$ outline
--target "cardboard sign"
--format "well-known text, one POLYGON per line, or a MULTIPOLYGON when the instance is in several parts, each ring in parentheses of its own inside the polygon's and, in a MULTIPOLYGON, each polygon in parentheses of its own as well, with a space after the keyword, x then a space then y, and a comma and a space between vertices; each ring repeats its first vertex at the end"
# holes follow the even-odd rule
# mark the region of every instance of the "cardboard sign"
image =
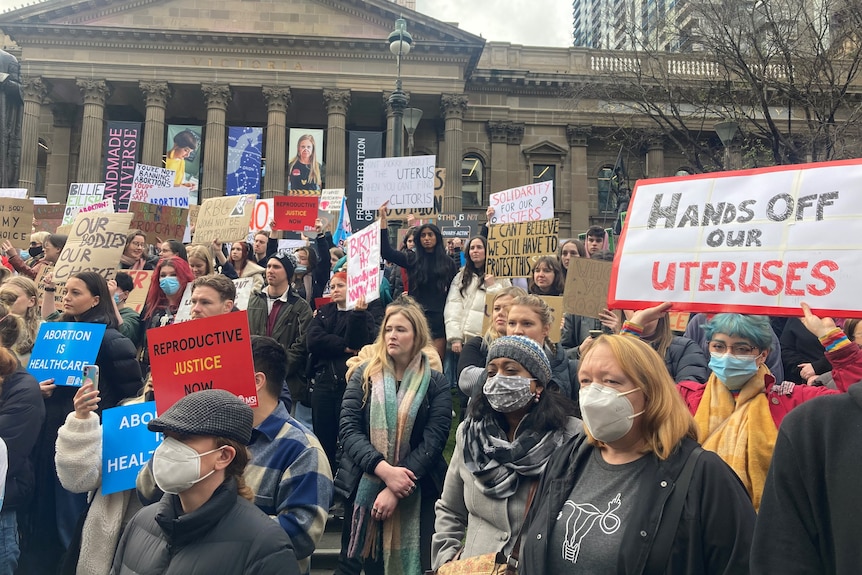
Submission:
POLYGON ((379 298, 380 276, 379 266, 380 262, 381 237, 379 225, 371 225, 353 234, 347 241, 347 288, 348 292, 346 306, 350 310, 354 309, 359 298, 364 296, 367 304, 379 298))
POLYGON ((27 198, 27 188, 0 188, 0 198, 12 198, 23 199, 27 198))
POLYGON ((102 201, 104 195, 105 187, 105 183, 72 183, 70 185, 62 225, 70 225, 75 221, 75 217, 79 209, 88 205, 102 201))
POLYGON ((376 209, 388 202, 388 209, 434 208, 435 156, 409 156, 405 157, 370 159, 365 159, 363 202, 364 209, 376 209))
POLYGON ((151 188, 148 192, 147 202, 152 204, 189 208, 189 188, 185 186, 178 186, 167 188, 151 188))
POLYGON ((242 241, 247 237, 255 200, 255 195, 232 196, 206 199, 201 206, 195 226, 194 240, 196 244, 208 245, 214 240, 218 240, 223 243, 242 241))
POLYGON ((252 407, 259 405, 256 392, 247 312, 241 311, 148 330, 147 335, 153 381, 158 413, 163 413, 180 398, 193 392, 205 389, 223 389, 232 392, 252 407))
POLYGON ((564 300, 564 308, 567 313, 599 319, 602 311, 608 307, 607 300, 609 285, 613 267, 612 262, 576 257, 572 257, 569 264, 563 296, 564 300))
POLYGON ((126 301, 126 306, 131 308, 139 313, 142 311, 144 303, 155 273, 153 270, 133 270, 127 269, 122 271, 130 276, 133 282, 133 289, 130 293, 126 301))
POLYGON ((716 311, 771 315, 800 315, 800 303, 805 300, 819 316, 862 317, 857 288, 862 280, 862 252, 859 248, 859 222, 862 217, 862 159, 844 161, 640 181, 635 188, 615 260, 609 299, 615 307, 637 309, 672 300, 675 311, 716 311))
POLYGON ((687 312, 673 312, 669 312, 669 321, 671 330, 675 332, 684 333, 687 327, 691 315, 687 312))
MULTIPOLYGON (((538 296, 548 305, 552 312, 552 318, 548 337, 550 341, 557 343, 561 340, 562 328, 562 318, 564 313, 563 302, 563 296, 538 296)), ((485 295, 485 300, 483 324, 481 333, 485 334, 491 326, 495 293, 490 293, 485 295)))
POLYGON ((7 197, 0 197, 0 241, 7 240, 16 248, 25 250, 29 248, 30 236, 34 214, 34 205, 32 200, 7 197))
POLYGON ((120 259, 124 250, 132 214, 79 213, 73 225, 66 244, 60 254, 53 273, 54 284, 64 285, 70 276, 85 271, 97 272, 108 280, 112 280, 119 269, 120 259))
POLYGON ((554 204, 553 181, 543 181, 494 193, 489 196, 489 205, 494 208, 495 212, 490 221, 491 224, 509 223, 550 219, 554 218, 554 204))
MULTIPOLYGON (((53 274, 53 265, 50 264, 41 266, 35 280, 37 287, 37 291, 39 302, 43 301, 46 296, 49 292, 45 292, 43 283, 44 277, 48 274, 53 274)), ((64 289, 62 286, 56 286, 56 291, 52 293, 54 300, 55 309, 62 310, 63 303, 64 289)))
POLYGON ((506 277, 529 277, 538 258, 545 255, 555 255, 558 247, 559 219, 545 220, 493 225, 489 226, 487 257, 487 272, 499 278, 506 277))
POLYGON ((250 277, 240 278, 232 280, 236 288, 236 296, 234 300, 234 306, 241 311, 247 310, 248 304, 254 289, 254 279, 250 277))
POLYGON ((156 415, 156 403, 153 401, 110 408, 102 412, 102 474, 101 487, 103 496, 135 488, 137 473, 149 460, 163 439, 163 434, 149 431, 147 425, 156 415))
POLYGON ((64 204, 34 204, 34 225, 35 231, 46 231, 50 233, 55 233, 57 227, 61 225, 66 207, 64 204))
POLYGON ((343 188, 326 188, 322 190, 319 205, 319 209, 325 211, 338 212, 341 208, 342 200, 344 199, 345 189, 343 188))
POLYGON ((138 163, 135 167, 134 177, 131 190, 130 201, 143 202, 149 202, 149 194, 152 189, 166 189, 173 188, 176 174, 174 170, 138 163))
POLYGON ((95 362, 107 326, 103 324, 93 324, 78 322, 43 322, 40 326, 31 357, 26 368, 39 382, 53 377, 55 386, 82 386, 82 371, 84 366, 95 362))
POLYGON ((273 228, 277 230, 298 231, 296 232, 313 231, 318 212, 319 195, 292 195, 290 196, 278 196, 274 198, 274 221, 273 228))
POLYGON ((188 223, 188 209, 177 207, 132 201, 129 205, 129 212, 133 215, 131 223, 131 229, 139 229, 145 233, 147 243, 156 244, 158 239, 164 241, 170 239, 182 239, 188 223))

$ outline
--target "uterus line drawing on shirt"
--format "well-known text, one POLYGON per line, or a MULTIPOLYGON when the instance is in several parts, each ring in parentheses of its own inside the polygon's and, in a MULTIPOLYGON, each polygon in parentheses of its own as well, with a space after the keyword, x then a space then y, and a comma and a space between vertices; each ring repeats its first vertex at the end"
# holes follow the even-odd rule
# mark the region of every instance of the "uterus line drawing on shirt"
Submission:
POLYGON ((566 520, 566 533, 562 551, 563 558, 575 564, 577 562, 583 540, 597 522, 603 533, 609 535, 615 533, 621 525, 621 519, 614 512, 618 510, 621 505, 621 493, 619 493, 607 505, 607 509, 603 512, 590 503, 580 504, 567 500, 557 518, 558 521, 568 512, 566 520))

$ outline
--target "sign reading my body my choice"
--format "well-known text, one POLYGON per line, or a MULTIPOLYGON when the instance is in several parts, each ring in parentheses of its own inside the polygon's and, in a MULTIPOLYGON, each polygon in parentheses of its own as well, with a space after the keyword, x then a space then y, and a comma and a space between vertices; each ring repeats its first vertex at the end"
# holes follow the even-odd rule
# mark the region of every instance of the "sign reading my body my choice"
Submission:
POLYGON ((159 413, 163 413, 179 399, 193 392, 208 389, 223 389, 233 393, 252 407, 258 406, 255 382, 247 313, 240 311, 148 330, 147 335, 155 396, 159 413))
POLYGON ((156 417, 156 403, 151 401, 138 404, 127 405, 104 410, 102 414, 102 494, 107 495, 129 489, 134 489, 137 475, 139 471, 151 457, 163 438, 161 433, 152 432, 147 429, 147 424, 156 417))
POLYGON ((53 377, 55 385, 72 386, 80 386, 82 382, 82 371, 84 366, 95 362, 107 325, 72 322, 43 322, 40 327, 27 369, 39 382, 53 377))

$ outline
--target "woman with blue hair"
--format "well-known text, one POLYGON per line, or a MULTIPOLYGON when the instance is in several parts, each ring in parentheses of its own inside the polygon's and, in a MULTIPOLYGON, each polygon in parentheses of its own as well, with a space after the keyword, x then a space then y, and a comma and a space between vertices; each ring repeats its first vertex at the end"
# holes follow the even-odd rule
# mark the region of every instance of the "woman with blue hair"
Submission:
MULTIPOLYGON (((704 327, 709 346, 711 374, 706 384, 689 381, 680 382, 677 387, 693 416, 697 427, 698 441, 705 449, 716 452, 738 475, 752 498, 755 509, 759 509, 764 484, 782 419, 795 407, 814 397, 846 391, 846 385, 841 385, 838 390, 776 381, 765 364, 772 339, 770 323, 766 317, 732 313, 716 314, 704 327)), ((851 356, 851 342, 832 320, 813 315, 807 305, 803 304, 804 324, 822 343, 830 360, 838 363, 855 362, 855 354, 851 356)), ((623 333, 636 333, 639 326, 671 308, 670 302, 636 312, 622 327, 623 333)))

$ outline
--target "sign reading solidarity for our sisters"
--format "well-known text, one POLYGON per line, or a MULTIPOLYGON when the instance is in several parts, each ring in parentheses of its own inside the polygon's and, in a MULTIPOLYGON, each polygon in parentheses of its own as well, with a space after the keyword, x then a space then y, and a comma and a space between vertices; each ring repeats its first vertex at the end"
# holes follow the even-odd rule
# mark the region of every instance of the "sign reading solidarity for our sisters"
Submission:
POLYGON ((313 230, 318 214, 319 195, 292 195, 290 196, 278 196, 274 198, 274 229, 300 232, 313 230))
POLYGON ((348 261, 347 266, 347 309, 353 310, 360 297, 365 297, 366 304, 379 298, 380 276, 379 267, 380 261, 381 237, 379 225, 371 225, 352 235, 347 242, 348 261))
POLYGON ((489 198, 490 206, 494 208, 495 212, 491 219, 490 223, 494 224, 551 219, 554 217, 554 204, 553 181, 543 181, 491 194, 489 198))
POLYGON ((363 203, 364 209, 376 209, 388 202, 388 209, 401 209, 432 208, 434 204, 435 164, 436 156, 409 156, 405 157, 370 159, 365 160, 363 203))
POLYGON ((114 278, 118 269, 133 214, 79 213, 72 227, 66 244, 59 256, 53 272, 53 280, 55 284, 63 285, 71 275, 86 271, 94 271, 109 280, 114 278))
POLYGON ((198 213, 194 238, 195 244, 208 245, 215 239, 225 243, 245 240, 248 234, 255 201, 255 195, 240 195, 205 199, 198 213))
POLYGON ((65 211, 62 223, 64 225, 71 225, 74 221, 77 214, 80 208, 102 201, 104 195, 105 187, 105 183, 70 183, 65 211))
POLYGON ((40 382, 53 377, 55 385, 68 386, 81 386, 83 366, 95 363, 106 328, 106 324, 91 324, 79 322, 42 322, 26 369, 40 382))
POLYGON ((155 397, 157 402, 158 413, 163 413, 179 399, 190 393, 206 389, 223 389, 235 394, 252 408, 258 405, 254 376, 247 312, 239 311, 148 330, 147 335, 155 397))
POLYGON ((862 256, 858 240, 859 222, 862 217, 862 159, 836 162, 778 167, 734 173, 641 181, 635 186, 611 280, 609 301, 613 307, 641 308, 656 302, 673 301, 675 309, 682 311, 721 311, 775 315, 798 315, 800 302, 805 301, 820 315, 862 317, 858 294, 862 256))
POLYGON ((15 247, 21 249, 27 249, 34 216, 34 205, 32 199, 21 199, 5 197, 0 197, 0 240, 7 240, 15 247))
POLYGON ((149 202, 149 191, 155 189, 172 188, 175 177, 175 171, 160 167, 143 164, 136 164, 130 199, 130 201, 145 202, 149 202))
POLYGON ((162 433, 152 432, 147 429, 147 424, 156 417, 156 403, 151 401, 107 409, 102 412, 102 494, 106 495, 130 489, 134 489, 138 472, 150 459, 163 438, 162 433))
POLYGON ((530 277, 536 261, 541 256, 556 254, 558 245, 559 219, 547 219, 545 220, 489 225, 487 257, 487 272, 497 277, 530 277))
POLYGON ((133 215, 131 223, 131 229, 137 229, 145 232, 147 244, 156 244, 158 239, 166 240, 171 238, 178 239, 184 235, 188 221, 188 209, 166 205, 161 205, 132 201, 129 205, 129 212, 133 215))

